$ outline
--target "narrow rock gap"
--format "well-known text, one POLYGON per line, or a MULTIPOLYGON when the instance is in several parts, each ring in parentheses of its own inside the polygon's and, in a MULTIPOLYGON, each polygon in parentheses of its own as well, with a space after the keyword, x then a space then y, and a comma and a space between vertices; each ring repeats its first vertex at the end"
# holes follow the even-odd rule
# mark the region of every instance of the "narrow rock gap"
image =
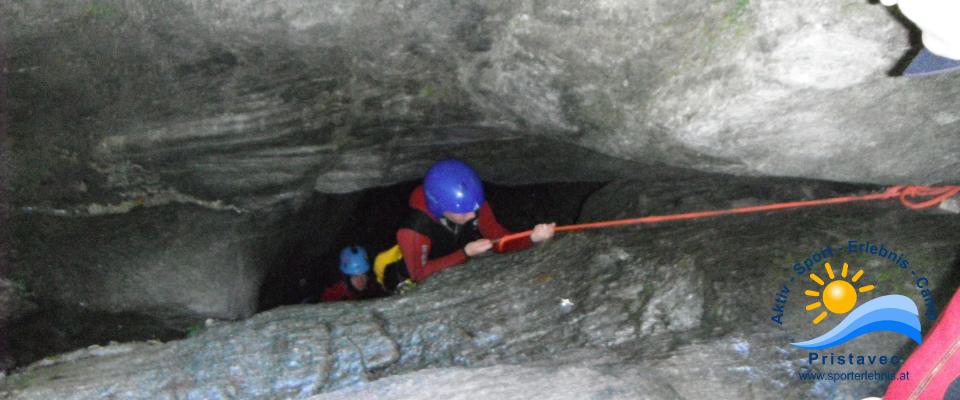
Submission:
MULTIPOLYGON (((373 254, 393 244, 396 228, 407 209, 407 197, 420 181, 412 181, 339 195, 317 194, 280 224, 287 224, 295 233, 284 236, 291 239, 281 244, 260 290, 259 312, 283 305, 317 302, 321 290, 341 277, 337 268, 337 254, 342 247, 351 244, 362 244, 373 254), (331 215, 346 212, 346 217, 331 215)), ((12 355, 17 366, 24 366, 46 357, 93 345, 146 340, 169 341, 188 337, 203 329, 204 322, 199 320, 177 320, 165 317, 131 312, 108 312, 89 310, 82 304, 43 303, 36 305, 37 311, 28 313, 10 325, 9 336, 13 342, 12 355)), ((499 220, 506 228, 517 231, 528 229, 537 222, 552 221, 562 224, 575 223, 585 198, 604 184, 596 182, 568 182, 509 186, 486 183, 487 199, 494 207, 499 220)))
MULTIPOLYGON (((407 202, 410 193, 421 182, 411 181, 392 185, 338 195, 318 194, 307 200, 300 209, 286 219, 300 233, 282 245, 261 287, 258 311, 264 311, 283 305, 317 302, 323 289, 342 277, 337 268, 339 250, 350 245, 360 245, 367 249, 370 258, 393 245, 397 228, 409 209, 407 202), (344 218, 329 215, 330 209, 347 211, 348 216, 344 218)), ((525 230, 540 222, 575 223, 586 197, 604 185, 599 182, 565 182, 510 186, 489 183, 485 184, 487 200, 493 207, 499 222, 508 229, 515 231, 525 230)))

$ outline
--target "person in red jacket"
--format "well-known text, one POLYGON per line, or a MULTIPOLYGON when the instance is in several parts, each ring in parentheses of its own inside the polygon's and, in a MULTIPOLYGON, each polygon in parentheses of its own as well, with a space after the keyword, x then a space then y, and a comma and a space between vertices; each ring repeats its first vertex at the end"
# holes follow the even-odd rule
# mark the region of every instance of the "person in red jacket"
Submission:
POLYGON ((359 246, 348 246, 341 251, 339 268, 344 276, 334 284, 326 288, 321 295, 321 302, 330 302, 378 297, 376 285, 369 284, 369 278, 370 266, 365 249, 359 246))
MULTIPOLYGON (((512 233, 498 223, 491 207, 484 199, 482 183, 473 168, 460 160, 444 160, 436 163, 427 171, 423 184, 415 189, 409 199, 410 212, 397 233, 397 246, 380 254, 375 261, 375 269, 378 282, 389 292, 395 292, 400 286, 410 282, 417 283, 442 270, 465 262, 470 258, 486 253, 492 249, 493 241, 512 233)), ((530 247, 534 243, 548 240, 554 235, 555 223, 537 224, 529 238, 510 242, 502 252, 518 250, 530 247)))

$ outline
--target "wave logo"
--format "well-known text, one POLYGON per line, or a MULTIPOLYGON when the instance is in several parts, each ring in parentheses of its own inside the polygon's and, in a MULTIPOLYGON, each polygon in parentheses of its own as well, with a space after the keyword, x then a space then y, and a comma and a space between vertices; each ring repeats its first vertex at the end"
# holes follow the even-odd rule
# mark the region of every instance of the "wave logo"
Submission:
POLYGON ((853 287, 863 275, 863 269, 858 270, 847 282, 848 264, 844 263, 839 277, 836 276, 829 262, 823 266, 831 282, 827 283, 813 272, 808 276, 821 287, 821 291, 805 290, 805 295, 818 298, 817 302, 806 305, 806 311, 821 311, 811 322, 816 326, 828 316, 828 312, 836 314, 849 314, 836 326, 819 337, 802 342, 792 343, 793 346, 810 350, 818 350, 836 346, 866 334, 879 331, 892 331, 906 336, 921 344, 921 331, 917 306, 910 298, 900 295, 890 295, 882 296, 866 302, 855 309, 859 294, 874 290, 874 285, 865 285, 858 288, 853 287))

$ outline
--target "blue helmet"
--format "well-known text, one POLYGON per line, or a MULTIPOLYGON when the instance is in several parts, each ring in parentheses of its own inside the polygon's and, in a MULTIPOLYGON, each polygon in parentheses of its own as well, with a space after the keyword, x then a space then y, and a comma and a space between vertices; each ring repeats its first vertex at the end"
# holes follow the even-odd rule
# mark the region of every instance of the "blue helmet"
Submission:
POLYGON ((357 275, 365 273, 371 269, 367 258, 367 254, 364 248, 356 245, 343 248, 340 254, 340 270, 347 275, 357 275))
POLYGON ((468 165, 460 160, 449 159, 436 162, 427 172, 424 179, 424 188, 427 206, 432 215, 438 218, 442 217, 444 212, 466 213, 478 210, 484 201, 484 194, 482 184, 476 172, 468 165))

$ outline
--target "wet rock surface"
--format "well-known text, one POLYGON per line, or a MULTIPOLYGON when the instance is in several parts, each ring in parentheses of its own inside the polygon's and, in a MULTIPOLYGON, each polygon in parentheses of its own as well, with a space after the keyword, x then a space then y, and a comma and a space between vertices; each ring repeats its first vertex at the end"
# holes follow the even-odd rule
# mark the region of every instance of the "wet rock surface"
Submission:
MULTIPOLYGON (((191 338, 167 343, 131 343, 84 350, 37 363, 2 380, 0 391, 10 398, 87 398, 113 394, 134 398, 174 398, 192 395, 208 398, 301 398, 324 392, 318 399, 344 396, 413 398, 420 394, 554 394, 559 398, 580 394, 616 398, 859 398, 884 392, 883 382, 810 382, 797 379, 800 370, 833 371, 839 366, 807 366, 809 355, 789 343, 817 336, 824 328, 811 325, 801 291, 814 283, 786 283, 793 274, 792 265, 828 245, 838 249, 850 240, 873 240, 907 252, 914 267, 932 282, 940 306, 956 288, 960 221, 955 214, 909 211, 892 202, 821 208, 560 235, 552 241, 524 252, 480 257, 432 277, 408 295, 363 302, 281 307, 240 322, 218 324, 191 338), (795 313, 786 315, 782 327, 771 322, 771 306, 782 284, 790 285, 795 313), (599 385, 576 385, 575 375, 599 385)), ((851 194, 876 188, 811 182, 770 183, 744 178, 700 177, 688 185, 644 180, 612 182, 586 203, 584 220, 624 212, 655 213, 687 203, 718 208, 746 202, 768 203, 808 189, 808 196, 851 194)), ((907 271, 890 266, 877 256, 852 254, 842 259, 868 270, 864 279, 879 287, 869 296, 904 293, 923 308, 924 300, 907 271)), ((903 336, 875 332, 836 351, 907 354, 916 346, 903 336)), ((891 365, 876 370, 896 370, 891 365)))

